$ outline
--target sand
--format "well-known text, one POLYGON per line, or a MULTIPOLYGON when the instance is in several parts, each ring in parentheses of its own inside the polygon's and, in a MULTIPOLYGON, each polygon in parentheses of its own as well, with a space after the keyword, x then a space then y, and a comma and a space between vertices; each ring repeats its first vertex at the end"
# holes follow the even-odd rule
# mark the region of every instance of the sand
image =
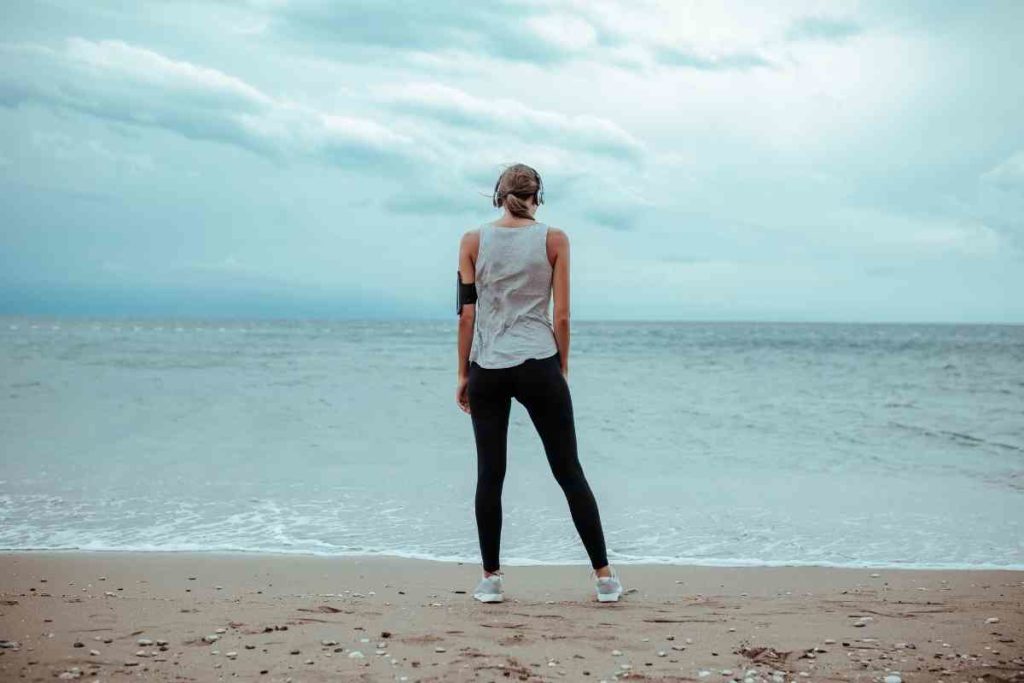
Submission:
POLYGON ((586 566, 506 566, 505 603, 481 604, 470 596, 480 574, 479 565, 371 556, 325 558, 306 554, 69 552, 11 552, 0 554, 0 680, 123 679, 182 681, 496 681, 523 680, 880 681, 897 674, 905 681, 1024 680, 1024 572, 983 570, 842 569, 819 567, 711 567, 655 565, 615 565, 628 592, 619 603, 597 603, 586 566))

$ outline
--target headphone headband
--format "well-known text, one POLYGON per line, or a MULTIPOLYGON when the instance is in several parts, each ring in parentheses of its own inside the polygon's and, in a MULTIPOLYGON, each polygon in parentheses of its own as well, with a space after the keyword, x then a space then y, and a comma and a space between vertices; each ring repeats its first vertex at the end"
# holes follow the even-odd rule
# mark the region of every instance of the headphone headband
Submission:
MULTIPOLYGON (((535 197, 536 202, 538 205, 543 204, 543 197, 544 191, 543 186, 543 182, 540 177, 538 172, 534 169, 530 168, 533 173, 538 186, 538 190, 530 195, 535 197)), ((499 207, 498 190, 501 180, 504 174, 497 179, 492 196, 492 202, 495 207, 499 207)), ((508 194, 520 195, 514 192, 509 192, 508 194)))

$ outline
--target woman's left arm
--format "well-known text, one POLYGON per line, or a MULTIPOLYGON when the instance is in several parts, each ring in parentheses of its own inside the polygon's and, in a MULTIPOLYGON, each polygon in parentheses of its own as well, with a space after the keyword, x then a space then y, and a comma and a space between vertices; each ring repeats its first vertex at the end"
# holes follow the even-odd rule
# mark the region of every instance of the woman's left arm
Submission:
MULTIPOLYGON (((468 376, 469 363, 468 359, 472 344, 475 321, 475 303, 463 303, 459 315, 457 354, 458 358, 458 366, 457 375, 460 380, 468 376)), ((478 239, 478 234, 474 229, 465 233, 460 242, 458 271, 463 284, 475 283, 475 264, 474 257, 477 249, 478 239)))

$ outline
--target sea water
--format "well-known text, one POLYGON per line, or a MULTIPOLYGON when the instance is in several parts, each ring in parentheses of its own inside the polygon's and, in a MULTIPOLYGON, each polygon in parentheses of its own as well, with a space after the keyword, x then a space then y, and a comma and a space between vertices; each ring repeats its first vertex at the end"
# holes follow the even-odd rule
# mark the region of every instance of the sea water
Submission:
MULTIPOLYGON (((479 548, 473 507, 477 459, 470 418, 456 406, 456 320, 416 321, 113 319, 0 317, 0 549, 166 550, 378 554, 479 562, 479 548)), ((989 325, 573 322, 569 373, 580 460, 598 501, 611 561, 713 564, 1024 568, 1024 327, 989 325)), ((500 558, 504 564, 555 563, 588 565, 562 492, 551 475, 542 445, 523 406, 512 401, 500 558)))

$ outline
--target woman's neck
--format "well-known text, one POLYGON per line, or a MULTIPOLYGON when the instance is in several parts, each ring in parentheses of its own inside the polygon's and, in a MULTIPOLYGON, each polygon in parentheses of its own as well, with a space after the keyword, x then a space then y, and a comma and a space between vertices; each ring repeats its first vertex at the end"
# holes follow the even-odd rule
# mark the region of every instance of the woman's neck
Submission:
POLYGON ((536 219, 525 219, 513 216, 506 215, 492 223, 494 225, 500 227, 523 227, 537 223, 536 219))

